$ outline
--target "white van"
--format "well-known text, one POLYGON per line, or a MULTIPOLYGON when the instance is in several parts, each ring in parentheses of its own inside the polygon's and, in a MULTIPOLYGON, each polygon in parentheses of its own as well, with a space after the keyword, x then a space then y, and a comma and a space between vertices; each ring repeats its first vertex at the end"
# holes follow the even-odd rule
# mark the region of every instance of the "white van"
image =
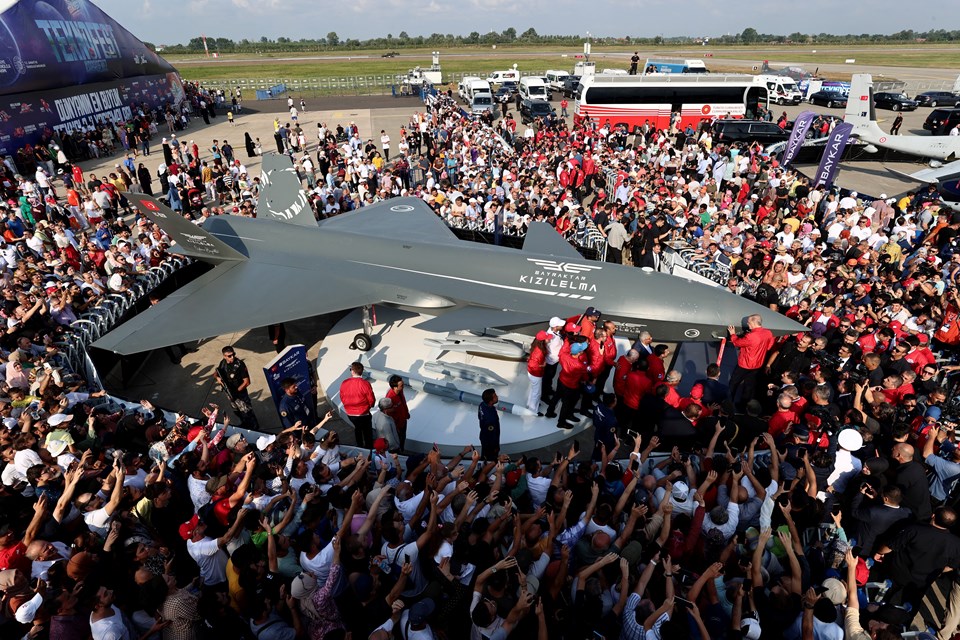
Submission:
POLYGON ((515 69, 511 69, 512 70, 496 71, 491 73, 487 80, 492 85, 499 85, 506 81, 519 82, 520 78, 520 72, 515 69))
POLYGON ((802 101, 803 97, 795 81, 791 78, 787 76, 763 75, 755 76, 755 82, 766 87, 768 91, 769 102, 784 105, 797 105, 802 101))
POLYGON ((470 77, 465 77, 458 83, 458 97, 466 103, 470 103, 470 87, 473 82, 482 80, 481 78, 474 76, 468 76, 470 77))
POLYGON ((568 72, 560 70, 548 70, 545 75, 547 84, 555 91, 559 92, 563 90, 565 79, 570 75, 568 72))
POLYGON ((494 107, 492 91, 490 85, 487 81, 479 79, 475 79, 470 81, 468 88, 468 97, 467 102, 470 106, 471 113, 478 114, 487 111, 492 111, 494 107))
POLYGON ((548 101, 547 87, 542 79, 538 77, 524 77, 520 79, 518 91, 521 99, 532 100, 537 100, 548 101))

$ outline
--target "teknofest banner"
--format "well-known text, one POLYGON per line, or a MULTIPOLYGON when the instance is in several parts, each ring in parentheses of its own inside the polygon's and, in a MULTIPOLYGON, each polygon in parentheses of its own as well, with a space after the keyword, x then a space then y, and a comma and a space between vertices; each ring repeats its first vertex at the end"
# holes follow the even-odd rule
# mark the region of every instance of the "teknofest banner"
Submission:
POLYGON ((8 154, 27 144, 36 144, 54 132, 86 127, 98 120, 123 121, 145 104, 150 107, 183 99, 183 87, 174 68, 88 0, 19 0, 0 14, 0 153, 8 154))

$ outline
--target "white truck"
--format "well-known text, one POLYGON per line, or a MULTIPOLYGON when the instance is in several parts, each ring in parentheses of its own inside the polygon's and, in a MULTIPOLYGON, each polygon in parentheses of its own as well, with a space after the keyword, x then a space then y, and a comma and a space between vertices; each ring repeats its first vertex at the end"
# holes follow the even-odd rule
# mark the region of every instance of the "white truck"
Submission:
POLYGON ((494 110, 494 104, 492 90, 489 82, 479 79, 473 79, 468 86, 468 103, 470 113, 477 115, 494 110))
POLYGON ((803 95, 798 86, 795 80, 787 76, 773 75, 759 75, 755 77, 755 82, 764 86, 767 88, 769 102, 782 105, 796 105, 803 101, 803 95))
POLYGON ((494 71, 488 76, 487 81, 492 85, 498 85, 508 81, 511 82, 519 82, 520 78, 520 72, 514 68, 510 70, 494 71))
POLYGON ((481 77, 469 76, 463 78, 458 84, 458 95, 460 99, 466 103, 469 103, 470 99, 470 87, 473 82, 478 81, 482 81, 481 77))
POLYGON ((548 101, 548 93, 547 88, 543 80, 538 77, 523 77, 520 81, 518 91, 521 99, 532 100, 537 100, 548 101))
POLYGON ((547 84, 556 92, 562 92, 565 79, 571 75, 568 72, 560 70, 548 70, 545 75, 547 84))

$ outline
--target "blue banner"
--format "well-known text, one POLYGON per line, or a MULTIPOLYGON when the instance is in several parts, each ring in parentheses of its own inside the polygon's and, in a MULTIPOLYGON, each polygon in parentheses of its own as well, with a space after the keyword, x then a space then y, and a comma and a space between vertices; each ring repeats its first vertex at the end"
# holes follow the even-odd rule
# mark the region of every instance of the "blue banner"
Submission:
POLYGON ((804 111, 796 118, 791 135, 788 141, 782 157, 781 163, 784 167, 788 167, 796 157, 803 143, 816 115, 813 111, 804 111))
POLYGON ((298 390, 303 398, 311 398, 311 376, 310 367, 307 357, 307 348, 303 345, 290 345, 281 352, 262 369, 275 404, 279 408, 279 403, 284 393, 280 385, 281 381, 287 378, 294 378, 298 385, 298 390))
POLYGON ((834 128, 829 137, 816 173, 815 187, 823 185, 829 188, 833 183, 839 168, 840 160, 853 128, 853 124, 841 123, 834 128))

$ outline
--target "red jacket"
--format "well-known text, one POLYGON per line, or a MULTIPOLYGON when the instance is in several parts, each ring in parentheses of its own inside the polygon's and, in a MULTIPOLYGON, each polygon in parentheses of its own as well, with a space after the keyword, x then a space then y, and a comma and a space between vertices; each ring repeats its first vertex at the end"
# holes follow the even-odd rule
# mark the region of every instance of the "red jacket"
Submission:
POLYGON ((599 342, 593 339, 588 342, 588 347, 585 353, 588 355, 588 373, 590 378, 596 378, 603 368, 604 366, 604 356, 601 351, 599 342))
POLYGON ((614 393, 618 396, 623 396, 625 392, 626 381, 629 373, 630 373, 632 365, 627 359, 626 355, 619 357, 616 363, 616 367, 614 372, 613 383, 614 393))
POLYGON ((765 364, 766 355, 774 343, 773 335, 767 328, 759 327, 750 331, 743 336, 732 336, 730 340, 738 349, 738 364, 741 368, 750 370, 762 368, 765 364))
POLYGON ((652 354, 647 356, 648 366, 646 373, 647 377, 655 384, 663 382, 665 375, 665 370, 663 360, 658 356, 652 354))
POLYGON ((628 368, 623 388, 623 401, 626 406, 634 410, 638 409, 641 398, 653 388, 653 382, 641 371, 633 371, 628 368))
POLYGON ((583 381, 587 378, 587 363, 588 359, 586 351, 574 356, 570 351, 571 343, 565 342, 560 353, 560 367, 559 382, 568 388, 573 389, 578 388, 583 381))
POLYGON ((544 373, 546 355, 544 350, 535 348, 531 350, 527 364, 527 372, 534 377, 543 377, 544 373))
POLYGON ((392 387, 387 393, 386 397, 393 401, 393 407, 390 411, 390 415, 393 419, 398 430, 401 434, 405 431, 410 414, 405 397, 402 390, 399 394, 392 387))
POLYGON ((617 357, 617 348, 615 339, 611 336, 607 336, 604 342, 602 351, 604 360, 603 363, 604 368, 612 367, 616 361, 617 357))
POLYGON ((348 416, 359 416, 369 414, 371 409, 376 403, 376 399, 371 384, 365 379, 351 376, 342 382, 339 389, 341 401, 348 416))

